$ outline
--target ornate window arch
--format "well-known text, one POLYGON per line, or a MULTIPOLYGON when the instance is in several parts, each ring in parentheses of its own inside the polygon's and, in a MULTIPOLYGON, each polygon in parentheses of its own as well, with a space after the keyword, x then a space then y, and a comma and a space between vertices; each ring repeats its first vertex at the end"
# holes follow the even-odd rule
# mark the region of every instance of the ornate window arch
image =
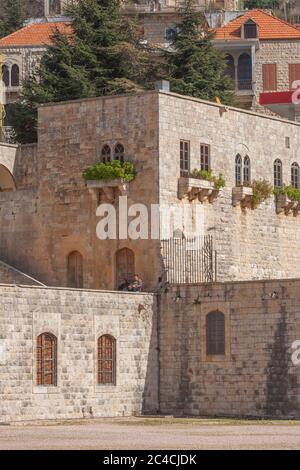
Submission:
POLYGON ((16 87, 18 87, 20 84, 20 70, 18 65, 17 64, 13 64, 11 68, 11 86, 16 87))
POLYGON ((76 251, 70 252, 67 258, 67 273, 68 287, 77 288, 83 288, 83 258, 80 252, 76 251))
POLYGON ((115 160, 119 160, 122 163, 124 163, 125 151, 124 147, 121 143, 117 143, 115 146, 114 151, 114 158, 115 160))
POLYGON ((294 162, 291 167, 291 183, 294 188, 299 189, 300 185, 299 176, 300 178, 299 169, 299 164, 296 162, 294 162))
POLYGON ((236 186, 240 186, 242 183, 242 158, 240 154, 237 154, 235 158, 235 182, 236 186))
POLYGON ((280 159, 276 159, 274 162, 274 187, 282 187, 283 182, 282 177, 282 163, 280 159))
POLYGON ((110 162, 111 160, 111 149, 109 145, 105 144, 102 149, 101 154, 102 162, 105 163, 110 162))
POLYGON ((225 315, 221 312, 215 311, 207 314, 206 317, 206 351, 207 355, 225 355, 225 315))
POLYGON ((36 381, 37 385, 44 386, 57 386, 57 337, 50 333, 46 332, 37 337, 36 361, 37 359, 36 368, 36 381))
POLYGON ((98 384, 107 385, 116 385, 116 339, 112 336, 108 335, 104 335, 98 338, 98 384))
POLYGON ((243 175, 243 183, 246 184, 250 184, 251 182, 251 164, 250 159, 248 155, 247 154, 244 158, 243 175))

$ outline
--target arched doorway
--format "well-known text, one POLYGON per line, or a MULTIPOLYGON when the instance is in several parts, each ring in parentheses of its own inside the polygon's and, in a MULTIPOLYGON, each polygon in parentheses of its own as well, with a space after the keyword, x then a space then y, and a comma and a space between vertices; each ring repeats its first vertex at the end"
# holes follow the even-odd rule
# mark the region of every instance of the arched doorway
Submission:
POLYGON ((252 63, 250 55, 246 53, 242 53, 244 54, 241 54, 238 60, 238 89, 241 90, 251 90, 252 86, 252 63))
POLYGON ((10 172, 4 165, 0 164, 0 192, 16 191, 16 187, 14 179, 11 173, 10 172))
POLYGON ((125 279, 127 282, 131 282, 135 273, 135 261, 134 252, 128 248, 124 248, 117 251, 116 256, 116 288, 118 288, 123 282, 125 279))
POLYGON ((73 251, 68 255, 67 262, 67 277, 68 287, 75 288, 83 288, 83 259, 81 254, 77 251, 73 251))

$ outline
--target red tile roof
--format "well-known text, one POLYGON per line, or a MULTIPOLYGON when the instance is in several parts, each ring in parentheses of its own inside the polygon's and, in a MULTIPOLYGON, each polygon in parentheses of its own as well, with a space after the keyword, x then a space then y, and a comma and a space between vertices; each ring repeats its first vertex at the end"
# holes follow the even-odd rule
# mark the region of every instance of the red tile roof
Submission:
POLYGON ((241 39, 241 27, 248 19, 252 19, 258 26, 258 38, 261 40, 284 39, 300 39, 300 29, 283 20, 275 17, 271 14, 259 9, 254 9, 249 11, 245 14, 233 20, 224 26, 214 30, 214 39, 221 40, 237 40, 241 39))
POLYGON ((57 27, 60 32, 70 34, 72 28, 70 22, 48 22, 46 23, 34 23, 24 27, 21 29, 1 39, 0 40, 0 48, 12 46, 42 46, 51 44, 51 38, 57 27))

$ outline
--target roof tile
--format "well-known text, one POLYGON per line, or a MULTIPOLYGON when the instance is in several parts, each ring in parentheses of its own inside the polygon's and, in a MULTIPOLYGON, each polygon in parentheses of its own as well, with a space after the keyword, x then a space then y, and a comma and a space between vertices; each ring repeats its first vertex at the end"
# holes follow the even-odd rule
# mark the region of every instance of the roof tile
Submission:
POLYGON ((0 48, 4 48, 10 46, 42 46, 51 44, 52 40, 52 36, 57 28, 60 32, 70 34, 72 28, 70 22, 48 22, 46 23, 34 23, 24 27, 21 29, 1 39, 0 40, 0 48))

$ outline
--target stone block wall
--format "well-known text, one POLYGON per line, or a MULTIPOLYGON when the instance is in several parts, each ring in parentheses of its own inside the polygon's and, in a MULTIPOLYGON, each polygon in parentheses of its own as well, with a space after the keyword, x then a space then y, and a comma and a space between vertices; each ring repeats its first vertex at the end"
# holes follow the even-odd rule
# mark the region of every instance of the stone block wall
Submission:
POLYGON ((252 180, 266 179, 273 185, 273 167, 275 159, 281 159, 283 166, 283 181, 286 186, 290 184, 292 162, 297 162, 300 166, 300 129, 299 124, 231 108, 223 108, 215 104, 171 94, 160 93, 159 103, 160 153, 160 203, 186 205, 188 199, 178 200, 178 183, 180 175, 180 140, 188 140, 190 144, 190 169, 200 168, 200 143, 209 144, 211 149, 211 167, 214 174, 223 173, 227 184, 213 203, 195 201, 189 204, 193 207, 198 206, 202 222, 201 233, 213 235, 218 258, 218 277, 219 281, 278 278, 290 278, 300 276, 300 254, 297 249, 300 225, 299 216, 277 214, 273 195, 255 209, 244 209, 239 205, 233 206, 232 190, 235 186, 235 158, 237 154, 250 157, 252 180), (286 148, 286 137, 290 138, 290 148, 286 148))
POLYGON ((159 336, 160 360, 160 413, 185 414, 199 416, 233 416, 295 418, 300 418, 300 365, 293 365, 292 356, 296 349, 291 345, 300 339, 300 280, 275 280, 263 282, 242 282, 219 284, 204 286, 175 286, 161 296, 159 336), (225 316, 225 355, 206 355, 206 314, 215 311, 222 312, 225 316))
POLYGON ((127 416, 144 413, 156 413, 158 408, 158 372, 157 349, 156 304, 155 296, 148 294, 117 293, 31 287, 0 286, 0 423, 29 420, 127 416), (36 386, 36 337, 44 332, 52 333, 58 340, 57 387, 36 386), (116 385, 97 385, 97 339, 104 334, 110 334, 116 338, 116 385))

